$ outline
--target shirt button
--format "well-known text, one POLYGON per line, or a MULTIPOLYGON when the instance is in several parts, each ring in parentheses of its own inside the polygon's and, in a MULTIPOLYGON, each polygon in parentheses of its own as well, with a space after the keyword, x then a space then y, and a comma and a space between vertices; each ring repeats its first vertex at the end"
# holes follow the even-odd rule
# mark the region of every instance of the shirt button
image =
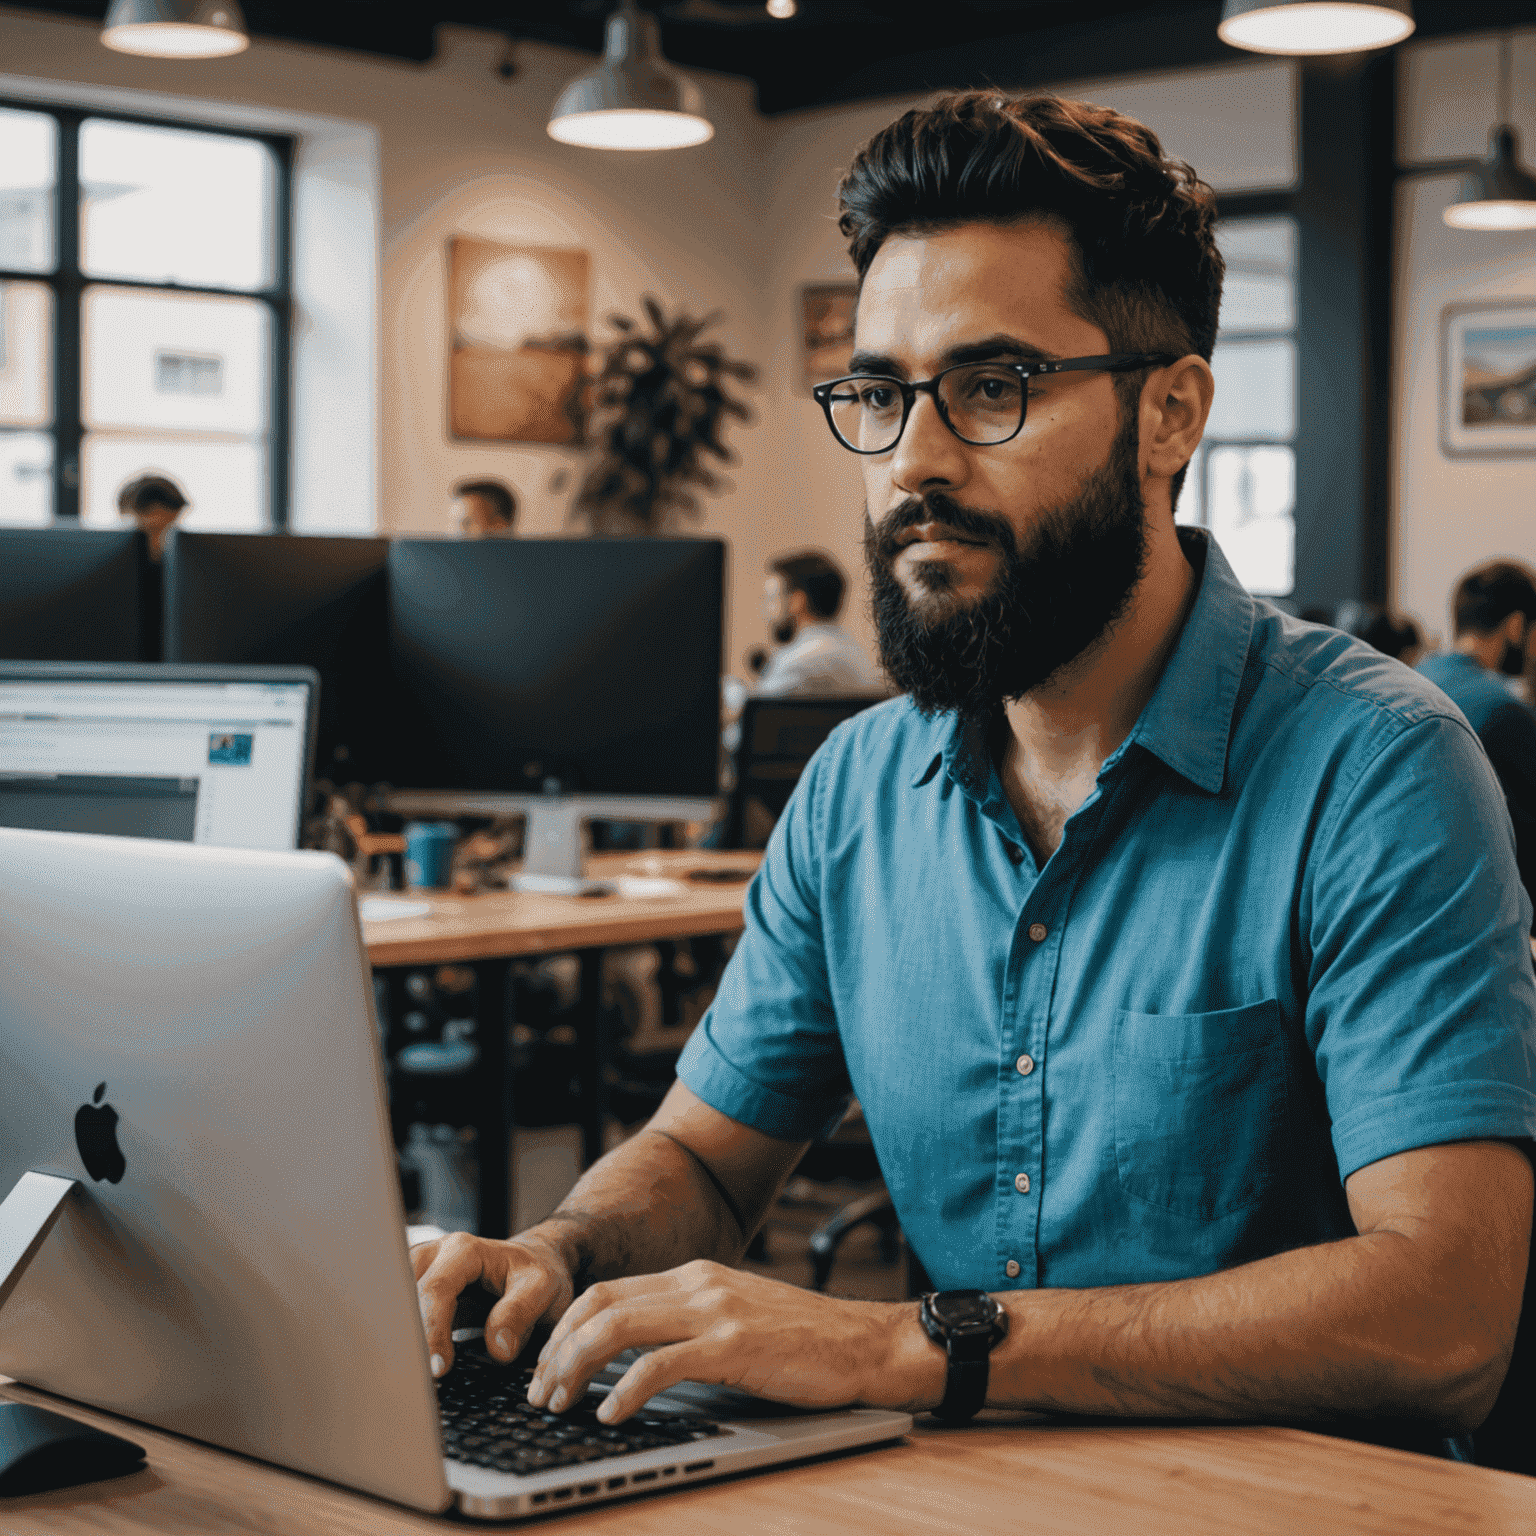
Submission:
POLYGON ((1037 943, 1043 942, 1048 934, 1048 929, 1044 924, 1037 922, 1031 925, 1028 930, 1028 935, 1031 940, 1037 943))
POLYGON ((1016 865, 1022 864, 1024 857, 1024 850, 1018 845, 1010 842, 1005 845, 1007 856, 1012 863, 1016 865))
POLYGON ((1005 1273, 1008 1278, 1017 1278, 1021 1271, 1021 1267, 1018 1261, 1010 1259, 1005 1266, 1005 1273))
POLYGON ((1016 1069, 1020 1075, 1027 1076, 1034 1070, 1035 1063, 1029 1054, 1021 1054, 1016 1061, 1016 1069))
POLYGON ((1030 1179, 1027 1173, 1020 1173, 1015 1176, 1014 1185, 1015 1189, 1021 1194, 1028 1194, 1031 1186, 1030 1179))

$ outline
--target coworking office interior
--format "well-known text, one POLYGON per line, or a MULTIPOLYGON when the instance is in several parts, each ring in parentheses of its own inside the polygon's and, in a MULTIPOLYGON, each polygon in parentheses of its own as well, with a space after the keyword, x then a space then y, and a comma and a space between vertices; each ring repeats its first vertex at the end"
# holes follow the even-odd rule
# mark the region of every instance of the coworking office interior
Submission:
MULTIPOLYGON (((102 27, 51 4, 0 7, 0 326, 0 822, 256 849, 327 845, 351 859, 383 928, 409 860, 419 877, 433 855, 427 829, 406 849, 404 826, 452 818, 482 856, 472 879, 520 878, 568 903, 611 901, 618 869, 744 872, 751 862, 642 863, 687 841, 739 847, 742 758, 721 778, 720 680, 766 642, 758 593, 770 557, 811 546, 861 570, 858 467, 832 442, 808 389, 846 361, 854 293, 829 208, 838 171, 867 134, 939 87, 992 81, 1108 101, 1149 123, 1218 189, 1230 285, 1215 359, 1219 407, 1189 476, 1179 521, 1210 527, 1248 588, 1295 610, 1384 601, 1441 631, 1454 577, 1482 557, 1526 551, 1536 460, 1512 414, 1492 447, 1456 414, 1467 331, 1534 331, 1536 267, 1516 213, 1477 219, 1531 171, 1500 131, 1535 133, 1536 34, 1497 4, 1460 6, 1375 38, 1256 41, 1242 26, 1262 5, 1213 6, 1208 28, 1144 14, 1067 23, 1028 8, 934 22, 880 7, 832 22, 812 0, 661 9, 669 146, 636 155, 607 138, 603 94, 657 38, 647 20, 560 7, 537 28, 488 26, 472 7, 416 6, 408 18, 297 17, 248 39, 236 10, 114 3, 102 27), (756 376, 712 374, 747 410, 710 425, 734 461, 715 478, 678 482, 698 517, 611 494, 629 467, 600 429, 624 421, 625 345, 709 316, 719 361, 746 360, 756 376), (159 558, 117 506, 120 486, 145 471, 171 476, 187 502, 159 558), (516 486, 515 537, 457 542, 453 488, 483 479, 516 486), (366 787, 344 805, 314 785, 366 787)), ((379 966, 373 992, 405 1209, 494 1234, 547 1210, 615 1124, 641 1119, 703 1006, 739 915, 619 963, 561 953, 506 962, 379 966), (506 1094, 469 1088, 494 1067, 506 1094), (637 1023, 665 1048, 633 1051, 637 1023)), ((772 756, 780 794, 837 713, 802 724, 772 756)), ((855 597, 844 622, 869 649, 869 621, 855 597)))

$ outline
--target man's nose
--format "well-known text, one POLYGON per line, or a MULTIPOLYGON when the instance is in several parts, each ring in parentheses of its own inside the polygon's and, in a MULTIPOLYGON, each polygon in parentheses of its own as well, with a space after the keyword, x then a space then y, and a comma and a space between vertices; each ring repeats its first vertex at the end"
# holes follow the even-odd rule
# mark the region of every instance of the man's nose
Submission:
POLYGON ((965 447, 945 425, 935 400, 928 394, 919 394, 912 408, 901 437, 890 455, 890 473, 896 488, 909 495, 917 496, 933 489, 961 485, 969 474, 965 447))

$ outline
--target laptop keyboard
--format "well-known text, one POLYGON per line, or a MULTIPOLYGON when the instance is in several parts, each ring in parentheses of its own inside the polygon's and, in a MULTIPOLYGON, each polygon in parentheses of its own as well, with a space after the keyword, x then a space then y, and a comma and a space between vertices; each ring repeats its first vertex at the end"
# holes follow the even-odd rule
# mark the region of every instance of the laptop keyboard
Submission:
POLYGON ((604 1396, 591 1392, 561 1415, 551 1414, 528 1403, 526 1395, 534 1367, 501 1366, 476 1349, 460 1347, 451 1371, 436 1383, 445 1453, 451 1459, 506 1473, 525 1474, 587 1463, 657 1448, 713 1439, 724 1433, 716 1422, 692 1413, 642 1411, 618 1426, 607 1426, 595 1417, 604 1396))

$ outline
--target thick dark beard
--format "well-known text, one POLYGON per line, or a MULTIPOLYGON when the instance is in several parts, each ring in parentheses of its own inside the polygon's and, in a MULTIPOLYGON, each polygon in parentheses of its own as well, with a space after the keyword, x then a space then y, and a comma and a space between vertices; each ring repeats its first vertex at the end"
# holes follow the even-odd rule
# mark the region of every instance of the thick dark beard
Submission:
POLYGON ((1002 517, 964 506, 939 493, 901 503, 874 528, 866 514, 866 552, 872 583, 872 606, 882 665, 892 681, 926 716, 951 711, 982 722, 1002 703, 1024 696, 1085 652, 1122 616, 1143 573, 1146 557, 1145 509, 1139 482, 1135 415, 1120 428, 1104 464, 1090 475, 1073 503, 1041 513, 1023 549, 1002 517), (930 519, 997 547, 1002 563, 995 579, 981 598, 967 604, 945 596, 953 580, 949 566, 933 561, 917 568, 927 591, 918 613, 894 572, 899 531, 930 519))

